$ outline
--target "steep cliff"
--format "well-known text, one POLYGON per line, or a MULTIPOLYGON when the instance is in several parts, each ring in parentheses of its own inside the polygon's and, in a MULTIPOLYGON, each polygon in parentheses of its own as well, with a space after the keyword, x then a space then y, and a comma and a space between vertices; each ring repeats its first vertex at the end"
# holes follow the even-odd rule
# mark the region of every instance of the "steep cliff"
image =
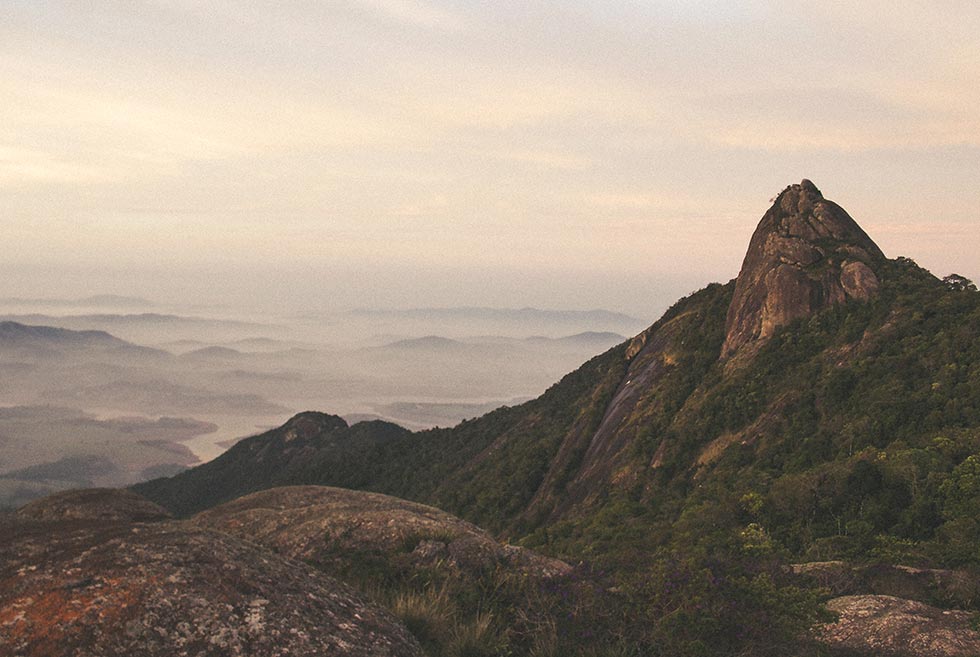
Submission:
POLYGON ((730 357, 746 345, 770 337, 777 328, 826 308, 852 299, 867 300, 877 293, 881 282, 876 270, 884 258, 883 253, 842 207, 825 199, 812 182, 805 180, 780 192, 772 207, 766 212, 752 237, 738 278, 726 321, 726 335, 721 357, 730 357))

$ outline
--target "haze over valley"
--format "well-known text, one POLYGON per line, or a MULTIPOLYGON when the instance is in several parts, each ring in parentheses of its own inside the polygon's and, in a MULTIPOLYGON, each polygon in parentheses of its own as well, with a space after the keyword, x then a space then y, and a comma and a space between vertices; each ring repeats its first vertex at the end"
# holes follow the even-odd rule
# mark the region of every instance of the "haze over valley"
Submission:
POLYGON ((298 411, 326 408, 351 420, 385 419, 413 429, 447 425, 532 398, 577 365, 640 330, 645 322, 620 313, 605 311, 566 311, 531 309, 451 308, 349 311, 298 316, 247 316, 214 309, 165 307, 143 298, 102 295, 76 299, 0 299, 0 446, 0 505, 13 506, 50 491, 72 487, 124 485, 167 474, 216 456, 238 439, 279 425, 298 411))

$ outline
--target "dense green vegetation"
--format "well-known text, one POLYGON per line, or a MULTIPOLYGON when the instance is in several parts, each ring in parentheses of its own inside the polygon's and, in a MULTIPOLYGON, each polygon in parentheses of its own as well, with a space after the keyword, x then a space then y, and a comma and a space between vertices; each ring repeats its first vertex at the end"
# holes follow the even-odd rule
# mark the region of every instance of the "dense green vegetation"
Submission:
MULTIPOLYGON (((627 585, 617 584, 615 577, 582 567, 569 575, 549 582, 491 570, 473 581, 415 572, 410 579, 392 580, 365 574, 353 581, 403 620, 433 657, 498 657, 503 655, 623 657, 736 654, 779 655, 821 655, 823 649, 801 636, 811 623, 828 617, 820 613, 817 592, 790 584, 775 560, 756 561, 752 568, 682 557, 661 561, 656 569, 627 585)), ((349 572, 340 575, 351 581, 349 572)))
POLYGON ((812 654, 813 647, 795 642, 819 614, 819 591, 803 588, 782 567, 790 562, 844 559, 853 562, 980 568, 980 293, 963 277, 936 278, 905 258, 881 264, 882 289, 872 302, 841 305, 782 328, 750 358, 735 363, 718 361, 731 286, 712 286, 679 302, 650 332, 676 331, 664 350, 663 371, 621 426, 631 446, 617 456, 615 476, 597 482, 587 496, 573 497, 569 483, 578 476, 588 442, 627 371, 626 344, 593 359, 534 401, 449 428, 412 434, 381 423, 337 428, 303 448, 270 449, 256 462, 255 450, 273 440, 275 432, 247 441, 213 463, 174 478, 138 487, 147 496, 184 513, 260 488, 288 483, 315 483, 369 489, 432 503, 538 550, 584 566, 590 585, 579 590, 606 592, 601 605, 576 605, 566 636, 591 627, 603 640, 556 640, 556 653, 538 652, 516 640, 509 643, 514 654, 812 654), (550 512, 528 517, 529 503, 540 494, 555 499, 550 512), (557 462, 560 476, 547 478, 557 462))
POLYGON ((980 296, 971 290, 947 286, 907 260, 888 263, 883 294, 872 303, 850 305, 825 312, 780 331, 747 366, 733 372, 715 365, 689 400, 692 412, 679 412, 660 433, 660 440, 670 441, 667 462, 630 490, 614 490, 603 507, 583 518, 571 518, 530 534, 524 544, 564 555, 584 554, 619 564, 633 563, 660 548, 701 543, 710 552, 728 553, 735 537, 751 536, 756 548, 796 560, 875 559, 937 565, 979 565, 977 507, 980 437, 980 296), (701 450, 724 434, 738 437, 710 464, 694 464, 701 450))

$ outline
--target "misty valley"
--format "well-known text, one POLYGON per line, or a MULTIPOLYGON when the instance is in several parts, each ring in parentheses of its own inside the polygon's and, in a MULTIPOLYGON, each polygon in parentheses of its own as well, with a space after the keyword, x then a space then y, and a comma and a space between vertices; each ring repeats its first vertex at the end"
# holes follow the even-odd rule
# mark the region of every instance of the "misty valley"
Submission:
POLYGON ((296 412, 323 408, 351 420, 386 419, 412 429, 454 425, 502 406, 525 402, 586 359, 622 341, 645 323, 620 313, 473 308, 350 311, 319 315, 243 317, 213 309, 161 307, 145 299, 104 295, 80 299, 0 299, 0 503, 0 507, 16 507, 35 497, 66 488, 127 485, 178 471, 216 456, 240 438, 278 426, 296 412))

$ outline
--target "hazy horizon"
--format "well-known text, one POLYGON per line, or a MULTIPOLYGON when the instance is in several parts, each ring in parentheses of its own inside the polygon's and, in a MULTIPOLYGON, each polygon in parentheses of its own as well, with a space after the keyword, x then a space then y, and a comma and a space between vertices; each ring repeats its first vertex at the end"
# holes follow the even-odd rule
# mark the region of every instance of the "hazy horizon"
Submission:
POLYGON ((0 296, 79 296, 106 293, 148 296, 162 302, 273 309, 484 305, 501 307, 608 308, 652 320, 678 296, 736 275, 747 241, 772 196, 806 176, 850 212, 889 256, 907 255, 936 273, 980 278, 980 257, 975 248, 980 196, 974 173, 980 169, 980 37, 976 4, 961 2, 907 8, 876 2, 847 7, 785 2, 509 2, 353 0, 313 3, 147 1, 86 4, 14 0, 0 10, 0 186, 6 262, 0 268, 0 296))

